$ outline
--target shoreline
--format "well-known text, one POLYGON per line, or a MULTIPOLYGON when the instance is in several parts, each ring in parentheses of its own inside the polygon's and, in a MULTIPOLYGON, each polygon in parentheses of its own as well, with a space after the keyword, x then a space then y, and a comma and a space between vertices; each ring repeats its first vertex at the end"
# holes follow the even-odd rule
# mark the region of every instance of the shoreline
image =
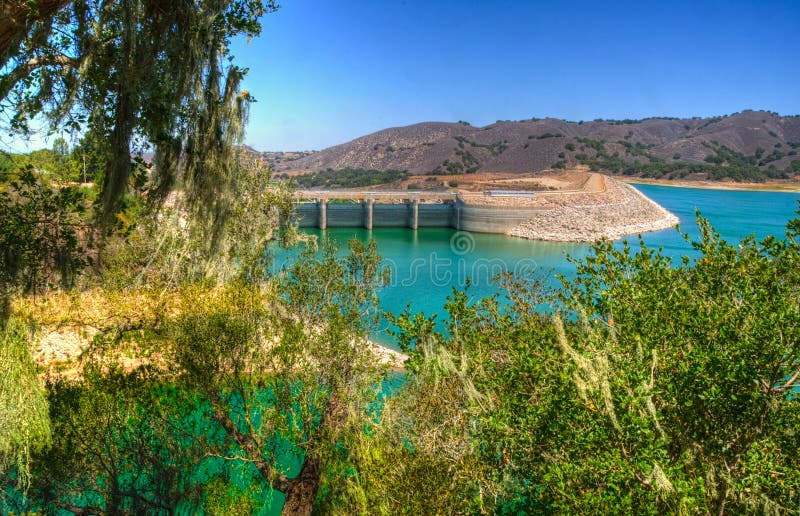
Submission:
MULTIPOLYGON (((72 325, 64 327, 41 328, 39 335, 30 342, 30 351, 35 364, 43 370, 45 374, 69 378, 75 378, 81 375, 80 359, 83 353, 90 349, 93 337, 98 333, 98 329, 90 325, 72 325)), ((395 372, 405 371, 404 363, 410 357, 406 354, 368 339, 366 343, 366 349, 373 354, 377 361, 395 372)), ((163 354, 158 352, 151 355, 133 356, 116 353, 108 356, 126 371, 132 370, 139 366, 157 364, 163 360, 163 354)))
POLYGON ((615 177, 616 180, 627 184, 638 184, 673 187, 678 188, 686 188, 735 191, 748 191, 800 193, 800 183, 745 183, 702 181, 668 180, 661 179, 629 178, 615 177))
POLYGON ((673 228, 679 223, 679 218, 633 187, 606 176, 601 176, 603 183, 603 189, 595 193, 587 194, 574 202, 555 198, 545 209, 533 214, 529 220, 509 229, 504 234, 539 241, 576 242, 591 243, 601 239, 616 240, 627 236, 673 228))

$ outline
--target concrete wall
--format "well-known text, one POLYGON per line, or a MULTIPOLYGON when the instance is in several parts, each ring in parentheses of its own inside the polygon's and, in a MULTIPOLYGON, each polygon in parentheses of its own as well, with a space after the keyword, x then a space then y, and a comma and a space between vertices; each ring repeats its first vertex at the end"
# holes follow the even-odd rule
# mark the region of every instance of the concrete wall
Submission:
POLYGON ((524 222, 529 221, 532 217, 532 210, 506 209, 471 206, 464 205, 463 203, 457 203, 455 217, 454 227, 460 230, 473 232, 486 233, 504 233, 524 222))
MULTIPOLYGON (((468 206, 458 201, 453 203, 426 204, 420 202, 418 216, 419 227, 449 227, 466 231, 489 233, 503 233, 523 222, 530 220, 531 212, 527 210, 504 209, 468 206)), ((373 207, 373 227, 409 227, 412 219, 412 203, 390 204, 377 203, 373 207)), ((366 204, 337 204, 327 203, 327 227, 365 227, 366 204)), ((319 220, 319 209, 317 203, 301 203, 296 209, 298 223, 300 227, 317 227, 319 220)))
POLYGON ((373 207, 373 227, 410 227, 411 207, 407 204, 379 204, 375 203, 373 207))
POLYGON ((440 204, 420 204, 418 210, 418 217, 419 227, 454 227, 454 215, 455 211, 453 203, 442 203, 440 204))
POLYGON ((295 216, 299 227, 316 227, 318 223, 319 211, 316 203, 300 203, 295 206, 295 216))
POLYGON ((334 204, 328 203, 327 208, 327 223, 328 227, 363 227, 364 223, 364 207, 360 204, 334 204))

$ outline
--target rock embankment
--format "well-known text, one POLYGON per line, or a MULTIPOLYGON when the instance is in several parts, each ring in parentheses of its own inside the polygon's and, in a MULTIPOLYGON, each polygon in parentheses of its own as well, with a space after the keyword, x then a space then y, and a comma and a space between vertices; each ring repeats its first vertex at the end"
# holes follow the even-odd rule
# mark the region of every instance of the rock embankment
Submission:
POLYGON ((614 240, 624 236, 665 229, 676 226, 679 221, 677 217, 630 186, 610 178, 604 176, 605 188, 601 191, 594 193, 582 193, 575 195, 557 195, 541 196, 537 199, 538 205, 532 210, 530 219, 510 229, 506 234, 535 240, 575 242, 591 242, 604 238, 614 240))

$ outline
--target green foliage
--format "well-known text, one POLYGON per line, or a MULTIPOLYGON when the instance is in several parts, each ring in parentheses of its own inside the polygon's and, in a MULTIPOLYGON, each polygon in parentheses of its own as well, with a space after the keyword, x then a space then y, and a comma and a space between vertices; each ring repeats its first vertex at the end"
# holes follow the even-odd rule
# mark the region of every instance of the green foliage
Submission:
MULTIPOLYGON (((378 317, 376 291, 388 279, 373 244, 350 243, 350 254, 340 259, 334 246, 326 244, 318 255, 313 247, 307 249, 270 290, 232 285, 213 298, 198 290, 198 298, 187 297, 185 313, 171 326, 170 333, 175 342, 174 360, 183 384, 200 392, 211 407, 211 419, 225 435, 222 450, 232 449, 244 464, 253 464, 262 480, 286 494, 288 507, 300 502, 313 503, 324 471, 339 469, 343 459, 337 448, 350 432, 362 432, 361 419, 376 398, 376 387, 385 371, 370 350, 365 337, 378 317), (291 478, 286 457, 302 463, 291 478)), ((208 449, 219 449, 218 444, 206 441, 208 449)))
POLYGON ((138 212, 134 210, 118 216, 123 232, 107 242, 103 274, 104 287, 114 290, 136 288, 173 288, 194 283, 223 284, 236 280, 255 284, 263 280, 269 256, 263 251, 271 241, 278 240, 287 245, 294 241, 295 233, 290 223, 294 207, 285 185, 272 185, 269 172, 245 160, 238 162, 225 198, 219 199, 220 211, 224 216, 218 220, 220 226, 213 225, 198 215, 186 201, 179 198, 171 208, 164 208, 157 212, 138 212))
POLYGON ((37 179, 30 166, 19 174, 19 178, 11 182, 5 191, 0 192, 0 304, 0 320, 7 315, 8 301, 10 296, 18 293, 37 294, 55 286, 70 287, 74 282, 76 275, 87 263, 87 259, 79 243, 78 235, 85 210, 83 193, 77 188, 67 187, 54 191, 37 179))
POLYGON ((498 156, 508 149, 507 141, 499 142, 495 142, 491 144, 481 144, 470 140, 462 136, 455 136, 454 139, 459 142, 459 147, 463 149, 465 144, 469 145, 474 148, 487 149, 492 156, 498 156))
POLYGON ((588 138, 576 138, 576 141, 584 146, 594 149, 598 156, 606 156, 605 141, 596 140, 588 138))
POLYGON ((38 116, 48 121, 53 129, 85 134, 94 141, 105 141, 102 172, 100 220, 107 226, 114 223, 132 178, 131 151, 152 147, 155 151, 156 194, 160 200, 181 181, 184 190, 216 218, 214 199, 224 188, 231 168, 233 147, 240 142, 250 96, 238 88, 246 71, 230 63, 230 39, 236 35, 256 36, 260 31, 260 16, 277 8, 273 1, 254 0, 212 0, 170 5, 169 10, 151 2, 139 0, 128 2, 65 2, 55 15, 26 22, 21 45, 4 65, 7 72, 0 81, 0 111, 7 115, 10 130, 21 135, 29 134, 28 122, 38 116))
POLYGON ((693 245, 699 257, 676 262, 647 247, 634 254, 627 245, 620 249, 607 242, 598 243, 589 257, 576 261, 577 276, 552 294, 526 282, 507 281, 509 304, 504 307, 495 298, 472 303, 467 293, 454 293, 448 304, 449 319, 444 332, 436 331, 434 321, 406 313, 397 320, 400 341, 411 354, 409 378, 396 397, 388 400, 371 457, 365 458, 365 481, 398 502, 389 512, 426 503, 426 512, 463 512, 534 513, 792 513, 800 501, 800 463, 796 451, 800 445, 800 399, 792 392, 800 390, 800 219, 790 222, 785 240, 769 237, 758 243, 752 236, 734 247, 721 240, 706 221, 700 220, 702 238, 693 245), (421 476, 429 488, 416 483, 417 465, 433 464, 450 464, 438 479, 421 476), (460 490, 460 496, 412 497, 407 491, 437 492, 445 486, 460 490), (544 302, 555 308, 550 314, 536 310, 544 302), (401 454, 408 469, 394 467, 395 462, 401 454))
MULTIPOLYGON (((385 370, 365 338, 378 317, 376 291, 389 279, 373 244, 350 242, 348 255, 341 257, 334 245, 308 246, 293 264, 270 282, 246 282, 237 277, 221 286, 161 284, 150 300, 176 298, 176 304, 165 303, 154 318, 138 316, 136 309, 98 334, 83 360, 79 378, 59 378, 50 383, 48 394, 53 431, 52 448, 37 452, 32 462, 30 495, 3 502, 2 507, 20 512, 69 510, 111 513, 156 513, 200 510, 227 513, 260 507, 282 490, 291 506, 310 509, 325 475, 349 475, 354 467, 341 447, 363 432, 364 417, 371 412, 385 370), (149 350, 148 358, 137 358, 123 370, 117 362, 120 351, 149 350)), ((14 385, 38 385, 34 374, 26 384, 11 374, 14 385)), ((17 470, 3 480, 5 490, 17 470)), ((8 402, 18 402, 18 387, 8 402)))
POLYGON ((68 506, 92 512, 139 514, 160 514, 174 511, 180 506, 187 509, 201 505, 204 480, 209 481, 219 475, 208 461, 207 451, 195 436, 210 429, 198 428, 198 418, 207 408, 184 402, 179 390, 160 381, 153 369, 141 368, 129 373, 105 364, 103 358, 95 355, 85 367, 81 378, 74 380, 59 379, 48 385, 53 431, 53 446, 38 457, 33 467, 34 477, 29 494, 27 510, 56 512, 68 506))
POLYGON ((774 161, 782 159, 786 154, 778 150, 774 150, 773 152, 759 161, 759 166, 763 166, 774 161))
POLYGON ((655 146, 653 144, 647 145, 637 141, 634 145, 629 142, 620 140, 621 141, 616 142, 626 148, 625 149, 626 155, 647 157, 650 161, 654 161, 658 159, 647 151, 655 146))
MULTIPOLYGON (((49 446, 52 436, 51 424, 48 415, 48 402, 38 380, 37 371, 29 352, 30 331, 19 320, 12 320, 0 325, 0 416, 0 486, 12 482, 24 490, 28 489, 31 478, 30 465, 31 455, 39 452, 49 446), (14 479, 8 477, 9 472, 13 473, 14 479)), ((0 503, 4 497, 0 488, 0 503)))
POLYGON ((408 172, 390 169, 385 171, 347 168, 337 170, 329 169, 322 171, 297 176, 293 178, 296 184, 302 188, 324 187, 329 188, 354 188, 386 184, 405 179, 409 176, 408 172))
POLYGON ((547 132, 540 135, 530 135, 529 134, 528 139, 539 139, 539 140, 551 138, 558 138, 563 137, 563 135, 559 133, 551 133, 547 132))
MULTIPOLYGON (((800 405, 789 397, 791 378, 800 368, 800 346, 792 335, 800 330, 795 291, 800 281, 796 266, 800 257, 797 220, 790 224, 787 241, 769 237, 760 243, 749 237, 735 248, 720 240, 705 220, 700 221, 702 239, 692 245, 702 254, 693 262, 686 258, 678 268, 658 252, 646 249, 634 255, 626 248, 616 251, 609 243, 596 247, 594 256, 578 264, 578 276, 559 299, 577 315, 579 323, 565 334, 564 342, 581 399, 604 413, 629 461, 661 469, 672 488, 662 488, 663 503, 715 512, 727 506, 736 513, 795 506, 800 493, 791 493, 798 480, 796 457, 785 452, 800 444, 795 433, 785 431, 800 419, 800 405), (760 449, 774 474, 772 478, 752 474, 766 465, 746 462, 760 449)), ((644 469, 639 473, 643 479, 654 473, 644 469)))
POLYGON ((704 174, 714 181, 728 178, 739 181, 762 182, 770 178, 786 178, 789 171, 781 171, 774 169, 762 170, 758 168, 785 156, 778 150, 766 158, 759 160, 759 150, 762 154, 764 149, 757 149, 755 156, 746 156, 716 142, 703 142, 704 146, 713 152, 704 159, 705 163, 691 163, 675 161, 669 163, 647 152, 648 147, 639 143, 635 145, 622 141, 618 142, 626 147, 626 154, 646 157, 649 162, 643 163, 637 160, 631 162, 614 155, 609 156, 600 142, 583 139, 581 142, 595 149, 598 153, 594 156, 583 154, 576 158, 583 164, 588 165, 595 171, 603 170, 616 174, 639 175, 643 177, 677 179, 692 174, 704 174))
POLYGON ((575 151, 575 147, 574 143, 570 142, 566 144, 565 144, 564 148, 568 151, 572 152, 575 151))
POLYGON ((18 177, 21 169, 31 168, 40 177, 53 181, 65 182, 78 180, 77 170, 71 160, 65 141, 61 138, 56 138, 53 149, 41 149, 25 154, 13 154, 3 153, 0 157, 0 184, 10 181, 18 177))
POLYGON ((256 494, 249 490, 245 490, 236 484, 232 484, 221 479, 216 479, 204 487, 207 492, 206 500, 203 508, 211 514, 216 515, 245 516, 250 516, 256 513, 259 509, 259 504, 256 499, 256 494))

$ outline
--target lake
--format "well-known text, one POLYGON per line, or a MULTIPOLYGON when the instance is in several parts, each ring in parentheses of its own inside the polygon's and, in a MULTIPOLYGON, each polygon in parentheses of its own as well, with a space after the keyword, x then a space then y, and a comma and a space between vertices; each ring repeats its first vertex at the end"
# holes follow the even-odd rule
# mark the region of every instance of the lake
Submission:
MULTIPOLYGON (((392 283, 382 291, 380 296, 383 309, 397 314, 409 305, 413 311, 442 315, 444 302, 454 287, 461 289, 471 280, 470 295, 476 299, 498 292, 491 279, 500 272, 532 273, 552 286, 558 286, 557 273, 569 276, 574 273, 574 267, 566 260, 567 255, 579 258, 590 252, 589 244, 540 242, 494 234, 467 233, 443 228, 422 228, 415 231, 401 228, 377 228, 370 231, 358 228, 335 228, 324 231, 308 228, 309 233, 336 239, 342 247, 350 238, 375 239, 380 253, 392 271, 392 283)), ((752 233, 761 238, 770 235, 783 236, 787 221, 794 217, 800 198, 800 193, 701 189, 650 185, 633 185, 640 191, 679 217, 681 230, 696 239, 699 234, 695 221, 695 210, 700 210, 726 241, 735 242, 752 233)), ((675 229, 646 233, 643 240, 649 247, 663 247, 665 253, 671 256, 694 255, 692 248, 675 229)), ((393 343, 384 326, 372 336, 375 340, 391 347, 393 343)), ((627 239, 637 248, 638 238, 634 235, 627 239)), ((282 267, 284 258, 279 258, 274 265, 276 269, 282 267)))

